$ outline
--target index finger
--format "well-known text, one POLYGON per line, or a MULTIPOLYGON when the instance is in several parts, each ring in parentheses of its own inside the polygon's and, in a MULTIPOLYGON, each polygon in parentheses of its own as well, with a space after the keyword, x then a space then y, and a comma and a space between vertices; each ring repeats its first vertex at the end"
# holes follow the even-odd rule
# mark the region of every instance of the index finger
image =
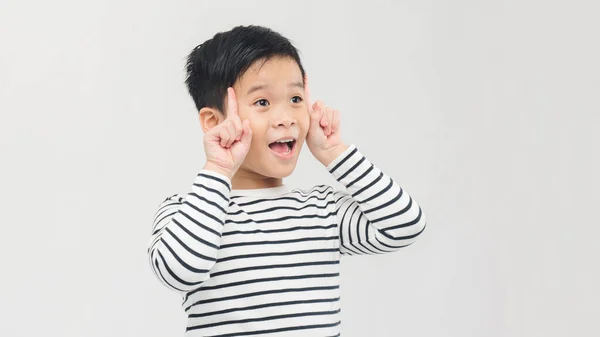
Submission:
POLYGON ((305 100, 308 106, 309 113, 310 111, 311 113, 313 109, 312 106, 312 102, 309 85, 308 82, 308 77, 309 76, 305 75, 304 82, 305 82, 304 86, 305 96, 305 100))
POLYGON ((239 118, 238 111, 237 99, 236 98, 234 89, 230 86, 227 90, 228 94, 227 96, 228 98, 227 110, 226 115, 227 115, 227 119, 235 117, 239 118))

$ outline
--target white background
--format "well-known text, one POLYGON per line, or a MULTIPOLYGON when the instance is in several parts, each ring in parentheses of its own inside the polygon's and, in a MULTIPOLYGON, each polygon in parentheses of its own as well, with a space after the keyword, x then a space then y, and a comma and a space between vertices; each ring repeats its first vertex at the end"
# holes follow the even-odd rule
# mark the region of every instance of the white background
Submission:
MULTIPOLYGON (((420 203, 428 217, 428 227, 417 243, 402 251, 384 256, 346 258, 342 263, 343 336, 599 336, 600 263, 598 205, 600 82, 600 6, 597 1, 514 0, 510 1, 443 0, 382 1, 76 1, 2 1, 0 8, 0 205, 1 209, 0 280, 0 336, 183 336, 186 320, 178 297, 154 278, 145 256, 152 218, 159 203, 167 196, 188 191, 204 160, 201 130, 193 103, 183 83, 185 57, 193 47, 217 33, 241 24, 266 25, 290 38, 298 48, 311 79, 313 95, 341 110, 343 141, 356 144, 371 161, 398 181, 420 203)), ((305 147, 295 172, 284 183, 301 187, 335 182, 305 147)))

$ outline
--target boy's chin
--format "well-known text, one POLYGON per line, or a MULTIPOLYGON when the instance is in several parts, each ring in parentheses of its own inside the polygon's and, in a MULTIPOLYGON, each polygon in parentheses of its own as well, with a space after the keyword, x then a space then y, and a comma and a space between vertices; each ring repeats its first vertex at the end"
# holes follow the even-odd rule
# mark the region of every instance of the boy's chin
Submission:
POLYGON ((287 177, 291 175, 292 174, 294 170, 296 165, 294 163, 293 167, 289 167, 273 168, 269 170, 267 176, 274 178, 282 179, 287 177))
POLYGON ((279 163, 271 163, 266 165, 262 167, 263 175, 268 177, 282 179, 287 177, 291 175, 295 169, 297 162, 298 158, 296 158, 284 165, 282 165, 279 163))

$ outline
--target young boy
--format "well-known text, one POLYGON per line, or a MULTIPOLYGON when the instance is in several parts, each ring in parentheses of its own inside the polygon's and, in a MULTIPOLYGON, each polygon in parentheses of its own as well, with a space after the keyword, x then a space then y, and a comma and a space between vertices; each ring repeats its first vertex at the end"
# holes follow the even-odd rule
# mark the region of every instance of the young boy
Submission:
POLYGON ((419 206, 397 183, 371 163, 353 144, 347 145, 340 139, 340 114, 319 101, 311 105, 303 67, 296 49, 286 38, 266 28, 255 26, 241 26, 215 36, 194 49, 188 57, 186 83, 197 108, 204 135, 206 162, 186 194, 176 194, 163 201, 156 212, 148 252, 152 269, 163 284, 183 296, 183 307, 188 317, 186 336, 340 336, 340 286, 339 263, 342 255, 377 254, 391 252, 412 244, 425 227, 426 219, 419 206), (326 185, 317 185, 308 190, 290 188, 281 181, 293 172, 300 152, 305 142, 311 153, 345 189, 337 191, 326 185))

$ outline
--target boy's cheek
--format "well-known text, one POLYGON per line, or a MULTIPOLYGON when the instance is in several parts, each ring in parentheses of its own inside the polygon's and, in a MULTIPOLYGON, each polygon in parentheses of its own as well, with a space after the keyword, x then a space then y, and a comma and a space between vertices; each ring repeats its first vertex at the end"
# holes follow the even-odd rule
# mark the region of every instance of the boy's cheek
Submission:
MULTIPOLYGON (((248 108, 242 106, 238 106, 238 114, 242 122, 243 122, 244 119, 249 119, 250 112, 248 109, 248 108)), ((251 122, 253 121, 251 120, 250 120, 251 122)))
POLYGON ((305 138, 308 133, 309 128, 310 124, 310 117, 307 113, 302 119, 301 128, 301 132, 304 134, 305 138))
POLYGON ((302 135, 301 135, 304 140, 307 138, 308 132, 308 127, 306 126, 304 127, 302 127, 301 131, 302 135))

